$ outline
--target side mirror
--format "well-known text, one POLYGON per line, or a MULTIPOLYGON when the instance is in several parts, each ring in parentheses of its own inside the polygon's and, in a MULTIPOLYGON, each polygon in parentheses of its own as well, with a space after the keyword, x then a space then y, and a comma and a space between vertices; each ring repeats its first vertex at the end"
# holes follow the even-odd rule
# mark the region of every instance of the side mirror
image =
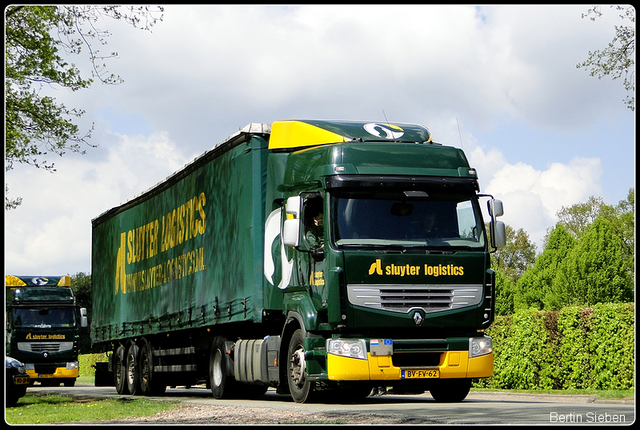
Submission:
POLYGON ((498 200, 492 199, 488 201, 488 206, 489 212, 490 214, 493 218, 502 216, 504 214, 502 201, 500 200, 498 200))
POLYGON ((503 248, 506 244, 506 228, 504 222, 500 221, 492 221, 491 244, 493 248, 503 248))
POLYGON ((284 245, 288 246, 295 247, 299 246, 300 224, 300 219, 287 219, 284 221, 283 232, 282 237, 284 245))
POLYGON ((294 247, 300 246, 300 237, 301 222, 300 218, 302 209, 302 200, 301 196, 292 196, 287 199, 286 204, 286 213, 295 217, 291 219, 285 219, 283 229, 282 238, 284 245, 294 247))
POLYGON ((81 322, 80 320, 81 326, 83 328, 88 326, 87 313, 87 312, 86 308, 80 308, 80 312, 81 322))
POLYGON ((286 213, 289 214, 294 215, 295 218, 299 219, 301 214, 302 200, 301 196, 292 196, 287 199, 286 208, 286 213))

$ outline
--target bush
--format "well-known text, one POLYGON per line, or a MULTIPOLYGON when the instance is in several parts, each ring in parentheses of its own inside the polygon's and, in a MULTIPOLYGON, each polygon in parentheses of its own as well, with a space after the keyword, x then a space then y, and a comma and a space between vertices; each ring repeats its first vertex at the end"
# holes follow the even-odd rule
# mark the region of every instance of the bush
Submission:
POLYGON ((494 340, 494 374, 492 378, 477 380, 475 387, 511 389, 587 389, 609 390, 633 388, 634 372, 634 303, 612 304, 596 304, 591 308, 567 307, 555 312, 528 310, 520 311, 513 315, 496 317, 496 322, 486 331, 494 340))
POLYGON ((98 362, 102 362, 107 361, 106 353, 98 353, 94 354, 83 354, 79 356, 79 376, 95 376, 95 368, 91 366, 98 362))

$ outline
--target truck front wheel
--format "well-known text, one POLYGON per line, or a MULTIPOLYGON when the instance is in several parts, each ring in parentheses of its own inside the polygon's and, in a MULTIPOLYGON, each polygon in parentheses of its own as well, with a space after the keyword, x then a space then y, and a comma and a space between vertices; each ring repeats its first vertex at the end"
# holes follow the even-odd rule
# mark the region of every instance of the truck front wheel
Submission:
POLYGON ((430 393, 436 402, 460 402, 464 400, 468 394, 470 390, 472 379, 441 379, 436 382, 436 384, 429 389, 430 393))
POLYGON ((291 395, 295 402, 300 403, 312 400, 314 388, 314 384, 307 379, 306 374, 306 365, 304 343, 303 345, 304 336, 303 331, 299 329, 294 332, 289 344, 287 358, 288 356, 287 379, 289 388, 291 395))

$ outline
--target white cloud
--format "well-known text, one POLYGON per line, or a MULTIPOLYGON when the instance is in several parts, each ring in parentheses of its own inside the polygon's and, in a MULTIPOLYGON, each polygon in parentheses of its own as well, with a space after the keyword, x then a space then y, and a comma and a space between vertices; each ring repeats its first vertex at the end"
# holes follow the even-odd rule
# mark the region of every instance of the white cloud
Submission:
POLYGON ((106 141, 93 151, 99 151, 105 154, 104 161, 96 163, 87 157, 68 155, 56 163, 58 171, 52 174, 27 166, 18 166, 7 175, 12 196, 23 196, 23 203, 17 209, 5 212, 5 267, 17 275, 59 275, 81 271, 91 272, 91 220, 107 210, 141 193, 177 170, 190 160, 184 156, 174 142, 170 141, 165 133, 157 133, 147 137, 112 134, 105 136, 106 141))
POLYGON ((548 228, 554 226, 558 219, 556 214, 562 208, 586 201, 592 195, 598 196, 601 192, 601 178, 602 172, 600 159, 594 158, 575 157, 567 164, 553 163, 545 170, 537 170, 521 161, 515 164, 506 164, 494 173, 486 188, 486 192, 503 201, 505 209, 504 221, 516 229, 522 228, 529 234, 530 238, 540 249, 542 240, 548 228))

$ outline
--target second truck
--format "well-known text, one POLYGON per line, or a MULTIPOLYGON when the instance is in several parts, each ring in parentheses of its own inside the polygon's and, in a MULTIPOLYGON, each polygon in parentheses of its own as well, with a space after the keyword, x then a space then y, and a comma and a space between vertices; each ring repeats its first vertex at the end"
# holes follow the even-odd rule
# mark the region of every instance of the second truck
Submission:
POLYGON ((109 362, 97 367, 96 379, 113 383, 119 393, 154 395, 164 392, 166 387, 206 383, 215 398, 261 396, 269 386, 301 403, 329 394, 351 399, 368 395, 373 387, 392 387, 397 391, 429 391, 436 401, 463 401, 473 380, 493 375, 493 342, 483 332, 494 320, 495 276, 490 265, 490 253, 505 243, 505 225, 495 218, 503 214, 501 202, 479 192, 478 178, 461 149, 434 143, 427 127, 411 124, 344 121, 296 120, 246 126, 146 192, 94 218, 92 248, 93 321, 90 328, 93 345, 109 353, 109 362), (490 218, 485 227, 481 206, 485 205, 490 218))
POLYGON ((73 386, 79 374, 79 364, 78 360, 79 348, 80 328, 87 326, 86 308, 78 308, 69 276, 17 276, 7 275, 5 279, 6 293, 6 354, 24 363, 31 382, 38 382, 43 385, 58 385, 62 383, 66 386, 73 386))

